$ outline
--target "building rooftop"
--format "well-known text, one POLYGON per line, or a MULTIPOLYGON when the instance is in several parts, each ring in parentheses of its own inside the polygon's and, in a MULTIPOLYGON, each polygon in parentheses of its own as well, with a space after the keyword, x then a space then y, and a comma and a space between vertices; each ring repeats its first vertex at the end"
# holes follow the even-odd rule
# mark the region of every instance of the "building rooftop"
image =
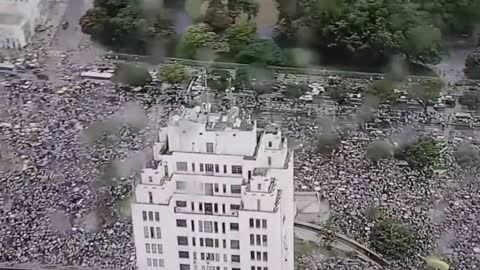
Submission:
POLYGON ((228 128, 244 131, 252 131, 255 125, 255 121, 251 119, 251 116, 244 111, 241 111, 238 107, 234 107, 225 112, 212 112, 210 104, 205 103, 201 106, 197 106, 193 108, 187 108, 183 107, 173 113, 170 118, 170 122, 175 122, 181 119, 197 123, 204 123, 206 126, 206 130, 211 131, 222 131, 228 128))
POLYGON ((24 19, 24 18, 25 17, 20 14, 1 13, 0 14, 0 25, 18 25, 22 23, 24 19))

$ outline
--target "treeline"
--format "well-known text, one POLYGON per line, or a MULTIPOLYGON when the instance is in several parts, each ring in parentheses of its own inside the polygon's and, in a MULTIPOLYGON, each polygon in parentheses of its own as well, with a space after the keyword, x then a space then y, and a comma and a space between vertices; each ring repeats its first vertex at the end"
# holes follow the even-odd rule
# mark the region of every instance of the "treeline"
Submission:
POLYGON ((299 47, 311 49, 323 63, 331 61, 358 65, 379 66, 389 62, 393 56, 400 57, 412 63, 433 64, 439 62, 444 51, 444 39, 465 35, 471 35, 480 19, 480 0, 281 0, 276 0, 280 14, 276 28, 274 41, 257 37, 253 20, 258 14, 258 3, 254 0, 234 0, 186 1, 198 4, 193 9, 199 12, 194 16, 194 24, 182 36, 176 36, 174 24, 174 13, 167 5, 155 4, 163 1, 119 0, 95 0, 95 5, 81 20, 82 30, 103 44, 117 50, 145 52, 159 43, 175 43, 175 50, 169 53, 176 56, 201 59, 207 57, 211 60, 232 61, 249 64, 256 63, 271 65, 291 65, 293 59, 299 55, 286 53, 285 47, 295 48, 299 47), (281 44, 282 49, 276 44, 281 44))

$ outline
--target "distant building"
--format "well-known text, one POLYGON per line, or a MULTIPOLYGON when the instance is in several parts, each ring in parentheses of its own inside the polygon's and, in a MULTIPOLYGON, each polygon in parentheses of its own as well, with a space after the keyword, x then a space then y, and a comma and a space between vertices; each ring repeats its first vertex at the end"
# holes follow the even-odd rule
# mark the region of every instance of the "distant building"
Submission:
POLYGON ((180 270, 294 270, 294 242, 293 227, 295 214, 293 172, 293 153, 287 146, 287 139, 275 125, 258 131, 256 122, 235 108, 225 113, 212 113, 206 103, 203 106, 190 109, 183 108, 170 117, 168 127, 159 132, 158 142, 153 147, 153 159, 142 172, 141 177, 135 184, 132 216, 137 256, 137 265, 140 270, 157 269, 180 270))
POLYGON ((26 46, 34 35, 36 26, 44 22, 48 6, 48 0, 0 0, 0 48, 21 48, 26 46))

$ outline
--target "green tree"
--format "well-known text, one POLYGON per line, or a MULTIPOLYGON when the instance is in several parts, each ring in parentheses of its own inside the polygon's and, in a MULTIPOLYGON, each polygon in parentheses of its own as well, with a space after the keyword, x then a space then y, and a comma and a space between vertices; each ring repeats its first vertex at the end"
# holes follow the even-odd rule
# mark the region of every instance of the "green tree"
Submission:
POLYGON ((477 146, 470 144, 458 144, 454 152, 454 156, 456 161, 461 167, 465 168, 469 168, 478 167, 478 166, 480 159, 479 153, 479 149, 477 146))
POLYGON ((82 16, 80 20, 80 24, 82 32, 95 37, 99 37, 103 35, 104 31, 104 26, 107 22, 108 17, 107 16, 107 10, 98 6, 97 8, 93 8, 88 10, 85 15, 82 16))
POLYGON ((393 220, 381 220, 376 223, 371 235, 371 243, 373 248, 387 257, 393 259, 401 259, 407 257, 407 258, 415 255, 419 247, 419 236, 416 230, 405 224, 402 224, 393 220))
POLYGON ((440 151, 440 147, 434 139, 430 138, 420 138, 414 143, 406 147, 405 156, 406 160, 411 167, 419 170, 424 171, 432 168, 439 159, 441 155, 440 151))
POLYGON ((470 79, 480 79, 480 48, 476 48, 473 52, 469 54, 467 58, 465 63, 465 67, 464 71, 466 76, 470 79))
POLYGON ((341 142, 340 138, 338 134, 333 132, 329 132, 321 134, 317 137, 316 142, 316 150, 317 152, 325 155, 329 155, 333 153, 333 151, 339 148, 341 142))
POLYGON ((399 97, 399 96, 395 91, 395 85, 392 81, 388 80, 375 80, 370 86, 367 92, 367 94, 372 95, 378 98, 380 102, 384 102, 395 103, 399 97))
POLYGON ((480 94, 478 91, 472 92, 468 91, 464 91, 462 95, 459 99, 459 103, 464 106, 466 106, 469 110, 480 111, 480 94))
POLYGON ((374 161, 374 162, 378 161, 382 159, 388 159, 392 157, 393 157, 393 145, 387 141, 382 140, 378 140, 378 141, 373 142, 367 147, 366 152, 366 157, 370 160, 374 161))
POLYGON ((232 53, 236 53, 242 48, 251 44, 255 41, 256 32, 256 28, 253 24, 247 23, 243 23, 241 24, 232 26, 225 30, 222 37, 224 41, 228 43, 231 49, 232 53))
POLYGON ((196 55, 198 50, 203 48, 207 48, 219 53, 224 53, 229 51, 228 43, 224 42, 220 38, 216 33, 211 31, 210 27, 204 23, 199 23, 188 28, 182 37, 178 46, 180 56, 188 58, 194 58, 196 55))
POLYGON ((339 84, 341 85, 333 86, 329 86, 326 88, 326 92, 329 97, 336 103, 337 107, 337 114, 340 108, 340 107, 348 103, 349 102, 349 98, 348 94, 349 94, 347 87, 345 85, 339 84))
POLYGON ((274 66, 280 66, 285 65, 287 61, 285 56, 283 52, 273 41, 265 39, 257 39, 251 43, 241 48, 238 53, 234 56, 236 62, 246 64, 258 64, 274 66))
POLYGON ((227 7, 222 0, 210 0, 205 16, 204 20, 207 24, 211 26, 214 31, 220 32, 226 29, 231 25, 233 21, 230 16, 229 11, 227 7))
POLYGON ((234 23, 236 21, 237 17, 238 17, 243 14, 246 14, 249 21, 258 14, 259 8, 259 6, 256 0, 229 0, 228 3, 228 8, 230 12, 230 15, 234 23))
POLYGON ((160 72, 160 77, 164 80, 171 84, 177 84, 188 81, 190 79, 190 75, 188 71, 186 66, 185 66, 180 63, 176 62, 174 63, 168 64, 163 66, 160 72))
POLYGON ((410 98, 415 100, 423 107, 425 112, 427 111, 429 105, 433 105, 438 99, 442 90, 445 85, 443 81, 439 79, 434 79, 430 80, 423 80, 419 83, 415 84, 410 88, 408 93, 410 98))
POLYGON ((121 83, 136 87, 139 86, 143 86, 151 82, 152 78, 148 70, 145 68, 138 65, 126 63, 122 63, 117 65, 115 77, 115 80, 121 83))

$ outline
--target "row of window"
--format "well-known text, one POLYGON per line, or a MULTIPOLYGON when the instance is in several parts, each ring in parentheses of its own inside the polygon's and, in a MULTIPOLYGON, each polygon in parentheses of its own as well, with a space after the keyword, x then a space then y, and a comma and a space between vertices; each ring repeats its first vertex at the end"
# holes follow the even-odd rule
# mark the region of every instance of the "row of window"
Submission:
MULTIPOLYGON (((207 203, 199 202, 198 205, 198 209, 200 212, 211 213, 209 214, 215 213, 219 213, 219 204, 217 203, 207 203)), ((178 207, 184 208, 188 206, 186 201, 176 201, 175 205, 178 207)), ((240 205, 236 204, 230 204, 230 210, 238 210, 240 209, 240 205)), ((221 204, 222 209, 222 213, 225 214, 226 212, 226 204, 221 204)), ((195 202, 191 202, 191 211, 195 211, 195 202)))
POLYGON ((262 245, 266 247, 268 245, 267 236, 268 235, 262 235, 256 234, 258 235, 250 234, 250 245, 252 246, 256 245, 257 246, 262 246, 262 245))
POLYGON ((148 239, 148 238, 155 239, 161 239, 161 229, 160 227, 156 227, 144 226, 144 237, 148 239))
POLYGON ((159 214, 159 212, 146 211, 142 211, 143 222, 144 221, 160 221, 159 214))
MULTIPOLYGON (((251 270, 262 270, 262 267, 258 266, 257 267, 253 266, 251 266, 251 270)), ((263 267, 263 270, 268 270, 268 267, 263 267)))
MULTIPOLYGON (((201 270, 219 270, 221 269, 220 266, 215 266, 207 265, 209 266, 202 265, 201 268, 201 270)), ((190 265, 186 264, 180 264, 180 270, 190 270, 190 265)), ((234 267, 230 269, 233 270, 240 270, 240 268, 238 268, 234 267)), ((198 270, 198 267, 195 263, 194 268, 194 270, 198 270)), ((268 270, 268 268, 267 267, 263 267, 263 270, 268 270)), ((228 267, 224 267, 223 270, 228 270, 228 267)), ((257 268, 257 270, 262 270, 261 268, 257 268)))
MULTIPOLYGON (((216 173, 220 173, 220 165, 218 164, 209 164, 199 163, 199 172, 216 173)), ((176 162, 176 170, 179 171, 188 171, 188 163, 186 162, 182 162, 178 161, 180 162, 176 162)), ((238 165, 231 165, 231 173, 234 174, 242 174, 243 170, 242 166, 238 165)), ((191 163, 191 170, 192 172, 196 172, 196 163, 191 163)), ((223 173, 226 174, 228 173, 228 169, 227 171, 228 166, 227 165, 223 165, 223 173)))
MULTIPOLYGON (((199 237, 201 238, 198 238, 200 247, 209 247, 220 248, 220 243, 219 239, 213 238, 205 238, 199 237)), ((177 236, 177 244, 180 246, 188 246, 189 244, 188 237, 184 236, 177 236)), ((238 240, 230 240, 230 249, 237 250, 241 249, 240 248, 240 241, 238 240)), ((192 236, 191 241, 192 246, 196 246, 197 244, 197 238, 193 237, 192 236)), ((226 249, 227 247, 227 241, 226 239, 222 239, 222 248, 226 249)))
POLYGON ((253 261, 262 261, 267 262, 268 260, 268 252, 262 252, 256 251, 258 252, 252 251, 250 251, 250 259, 253 261))
POLYGON ((155 267, 164 267, 164 261, 163 259, 151 258, 147 258, 147 266, 152 267, 152 266, 155 267))
MULTIPOLYGON (((212 188, 212 184, 206 184, 202 184, 202 190, 204 190, 207 195, 213 195, 209 193, 213 193, 218 194, 220 193, 220 184, 217 183, 213 184, 213 191, 212 188)), ((180 191, 187 190, 187 182, 183 181, 176 181, 176 190, 180 191)), ((230 187, 230 193, 233 194, 240 194, 241 192, 241 185, 229 185, 230 187)), ((222 193, 224 194, 228 194, 227 191, 227 184, 222 184, 222 193)))
MULTIPOLYGON (((198 221, 198 230, 199 232, 212 233, 218 233, 219 229, 218 222, 206 221, 198 221)), ((187 227, 187 220, 183 219, 177 219, 176 222, 176 226, 179 227, 187 227)), ((230 222, 229 227, 230 231, 239 231, 239 225, 238 223, 230 222)), ((225 222, 222 222, 221 225, 222 229, 222 233, 226 233, 226 227, 225 222)), ((195 224, 194 220, 191 220, 191 228, 192 232, 195 232, 195 224)))
POLYGON ((162 244, 152 244, 146 243, 145 246, 146 253, 151 254, 149 253, 156 254, 163 254, 163 248, 162 244))
POLYGON ((249 227, 251 228, 255 228, 259 229, 260 228, 267 229, 267 220, 265 219, 256 219, 250 218, 249 221, 249 227))

